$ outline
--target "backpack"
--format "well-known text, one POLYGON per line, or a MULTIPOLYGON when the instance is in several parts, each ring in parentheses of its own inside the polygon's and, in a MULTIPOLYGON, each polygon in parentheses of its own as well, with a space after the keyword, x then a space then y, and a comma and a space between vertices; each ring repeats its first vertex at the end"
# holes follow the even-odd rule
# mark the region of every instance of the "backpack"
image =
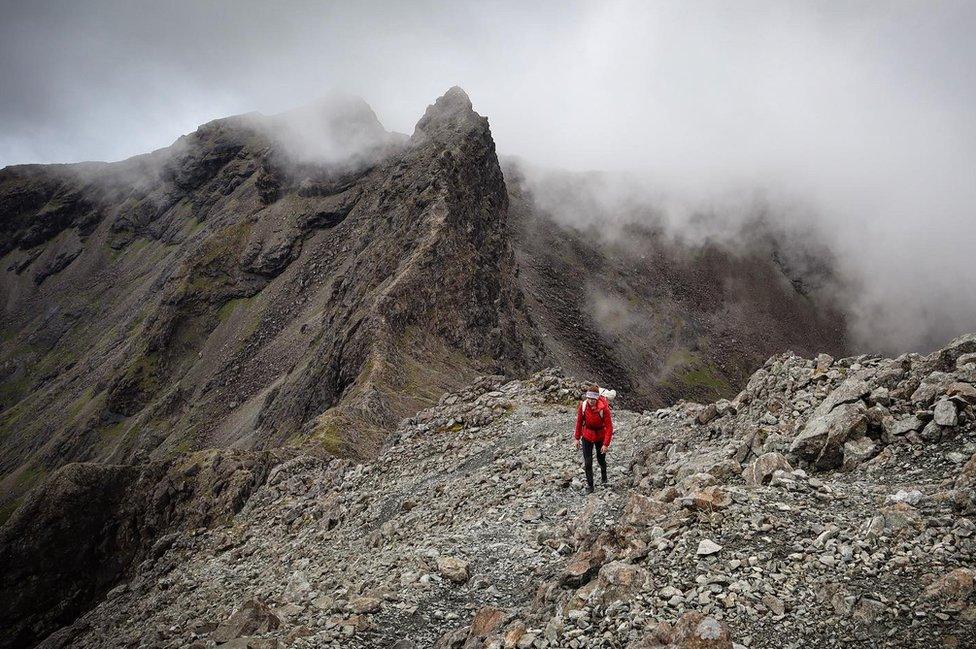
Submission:
MULTIPOLYGON (((607 408, 612 411, 611 402, 617 394, 615 390, 600 388, 599 390, 600 396, 606 400, 607 408)), ((582 405, 582 411, 585 415, 585 411, 587 404, 587 400, 583 399, 581 403, 582 405)), ((602 419, 606 419, 603 410, 598 410, 602 419)))

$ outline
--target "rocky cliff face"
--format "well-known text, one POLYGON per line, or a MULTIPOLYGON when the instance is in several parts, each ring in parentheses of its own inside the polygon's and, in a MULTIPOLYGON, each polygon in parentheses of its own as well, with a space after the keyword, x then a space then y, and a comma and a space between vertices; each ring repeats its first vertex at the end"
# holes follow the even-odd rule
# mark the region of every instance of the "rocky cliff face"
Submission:
POLYGON ((825 290, 814 290, 816 277, 794 274, 783 261, 783 247, 758 225, 734 245, 705 239, 701 244, 686 243, 664 231, 652 213, 639 213, 630 218, 605 211, 585 188, 585 179, 567 175, 547 179, 540 189, 562 195, 555 210, 532 195, 539 183, 529 183, 518 162, 508 161, 506 167, 514 241, 526 303, 542 339, 547 358, 577 376, 587 376, 619 390, 628 406, 645 408, 668 405, 681 398, 713 399, 734 394, 764 358, 788 348, 805 356, 823 352, 838 354, 845 352, 845 320, 825 290), (594 204, 582 223, 558 211, 559 204, 594 204))
POLYGON ((174 460, 140 465, 115 465, 91 463, 68 464, 50 476, 0 529, 0 562, 4 567, 0 581, 6 599, 0 610, 0 624, 5 630, 1 646, 31 646, 52 630, 69 624, 132 567, 147 558, 151 563, 180 537, 202 527, 230 521, 271 472, 288 455, 278 452, 203 451, 174 460))
MULTIPOLYGON (((196 448, 238 446, 263 448, 310 443, 350 457, 370 457, 396 422, 480 370, 521 371, 533 356, 533 343, 520 304, 513 257, 506 234, 507 194, 486 120, 475 113, 463 92, 455 88, 429 108, 410 139, 387 135, 365 104, 344 105, 327 130, 356 136, 342 143, 340 159, 323 159, 293 145, 295 116, 245 116, 209 123, 165 150, 121 163, 7 168, 0 179, 4 264, 0 293, 4 304, 1 458, 5 494, 17 494, 66 461, 129 462, 141 452, 160 458, 196 448)), ((304 111, 296 123, 305 126, 312 117, 304 111)))
POLYGON ((974 484, 976 473, 976 333, 927 356, 806 358, 788 352, 769 359, 734 398, 705 404, 684 401, 662 410, 639 412, 616 408, 609 485, 585 496, 579 455, 571 444, 575 398, 583 384, 552 369, 516 382, 488 375, 402 423, 377 461, 356 465, 300 456, 277 467, 229 526, 180 535, 140 565, 133 579, 43 646, 249 647, 552 648, 599 647, 709 649, 804 647, 965 647, 976 643, 974 484), (862 418, 845 415, 852 406, 862 418))

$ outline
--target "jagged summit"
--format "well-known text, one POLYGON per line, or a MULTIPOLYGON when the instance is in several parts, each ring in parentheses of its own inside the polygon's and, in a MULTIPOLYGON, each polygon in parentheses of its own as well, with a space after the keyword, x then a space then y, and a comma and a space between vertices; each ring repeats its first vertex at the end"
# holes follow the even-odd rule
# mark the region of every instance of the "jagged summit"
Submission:
POLYGON ((461 87, 454 86, 427 108, 424 115, 418 122, 415 128, 413 139, 417 140, 423 138, 448 136, 475 127, 482 127, 487 133, 487 119, 475 112, 469 97, 461 87))

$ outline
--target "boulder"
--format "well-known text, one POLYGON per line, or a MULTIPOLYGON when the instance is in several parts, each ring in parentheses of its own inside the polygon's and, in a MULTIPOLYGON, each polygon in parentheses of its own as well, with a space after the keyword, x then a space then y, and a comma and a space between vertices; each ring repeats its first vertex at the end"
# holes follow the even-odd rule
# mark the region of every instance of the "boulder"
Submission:
POLYGON ((973 591, 976 572, 968 568, 958 568, 944 575, 924 589, 924 595, 928 598, 942 598, 958 600, 965 600, 973 591))
POLYGON ((697 611, 690 611, 683 614, 675 623, 669 646, 675 649, 729 649, 733 647, 728 628, 723 622, 697 611))
POLYGON ((613 602, 629 600, 633 596, 643 590, 648 578, 648 574, 646 570, 638 566, 622 561, 615 561, 604 565, 600 570, 597 579, 594 581, 596 588, 593 594, 596 598, 597 602, 605 605, 613 602))
POLYGON ((502 609, 490 606, 486 606, 479 609, 475 614, 470 625, 469 638, 481 638, 500 631, 505 622, 508 617, 508 613, 502 609))
POLYGON ((467 562, 457 558, 456 557, 440 557, 437 561, 438 572, 446 579, 457 584, 463 584, 470 578, 469 565, 467 562))
POLYGON ((669 507, 666 503, 632 492, 625 506, 622 517, 625 524, 633 526, 646 526, 669 511, 669 507))
POLYGON ((848 471, 853 469, 857 466, 873 457, 877 451, 877 446, 874 441, 864 435, 856 439, 850 440, 844 443, 843 450, 843 469, 848 471))
POLYGON ((560 582, 563 586, 578 587, 586 583, 597 574, 605 559, 605 555, 602 551, 591 549, 586 549, 576 553, 566 563, 560 577, 560 582))
POLYGON ((888 431, 893 436, 899 436, 904 435, 912 431, 918 431, 922 429, 925 423, 918 417, 914 415, 910 415, 894 422, 888 431))
POLYGON ((969 383, 961 382, 955 382, 950 384, 946 392, 947 396, 951 397, 970 404, 976 404, 976 387, 969 383))
POLYGON ((719 486, 713 485, 702 489, 693 491, 687 495, 677 499, 677 502, 684 507, 701 511, 711 511, 724 508, 730 505, 732 501, 730 495, 719 486))
POLYGON ((376 613, 380 611, 382 607, 382 601, 375 597, 365 596, 353 597, 349 602, 349 609, 356 614, 365 614, 376 613))
POLYGON ((923 379, 919 386, 912 394, 910 398, 912 402, 919 406, 926 406, 932 402, 938 395, 943 394, 948 390, 949 386, 955 382, 955 378, 952 375, 937 371, 931 373, 923 379))
POLYGON ((956 365, 957 359, 965 355, 976 352, 976 333, 967 333, 956 338, 938 352, 938 361, 941 368, 948 370, 953 369, 956 365))
POLYGON ((748 465, 743 473, 743 477, 747 484, 753 485, 768 484, 772 478, 773 474, 776 470, 792 471, 793 467, 789 463, 785 456, 776 452, 770 452, 762 455, 748 465))
POLYGON ((701 425, 706 425, 718 417, 718 410, 716 404, 712 403, 704 407, 699 413, 696 418, 696 422, 701 425))
POLYGON ((255 599, 247 601, 225 621, 219 625, 211 638, 216 642, 221 643, 228 642, 234 639, 264 633, 276 629, 280 626, 281 621, 267 605, 255 599))
POLYGON ((862 379, 855 377, 850 377, 843 382, 827 396, 818 408, 818 411, 822 408, 824 412, 832 410, 838 406, 843 404, 856 402, 869 395, 872 389, 870 385, 862 379))
POLYGON ((695 553, 700 556, 707 556, 718 553, 722 548, 722 546, 709 539, 703 539, 699 544, 695 553))
POLYGON ((933 416, 933 421, 940 426, 950 427, 958 425, 958 414, 956 405, 951 399, 943 398, 938 401, 935 406, 933 416))
POLYGON ((840 467, 843 459, 843 445, 846 441, 863 436, 867 429, 867 409, 861 401, 851 403, 844 403, 829 411, 823 411, 820 406, 792 444, 790 450, 813 462, 817 468, 826 470, 840 467))

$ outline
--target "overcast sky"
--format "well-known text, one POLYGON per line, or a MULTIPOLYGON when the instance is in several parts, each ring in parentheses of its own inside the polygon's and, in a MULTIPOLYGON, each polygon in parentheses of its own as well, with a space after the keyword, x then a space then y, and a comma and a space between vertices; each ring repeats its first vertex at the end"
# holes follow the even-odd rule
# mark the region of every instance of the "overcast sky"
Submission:
POLYGON ((970 261, 976 234, 976 2, 739 2, 388 2, 4 2, 0 30, 0 164, 119 159, 166 145, 209 119, 254 110, 271 113, 306 103, 335 89, 362 95, 388 129, 409 133, 427 104, 455 83, 467 90, 479 112, 489 117, 499 151, 552 167, 627 171, 651 185, 706 200, 755 187, 807 206, 803 214, 816 214, 848 262, 874 282, 862 310, 898 308, 911 315, 890 334, 904 347, 976 325, 976 274, 970 261), (940 330, 922 335, 917 320, 940 330))

